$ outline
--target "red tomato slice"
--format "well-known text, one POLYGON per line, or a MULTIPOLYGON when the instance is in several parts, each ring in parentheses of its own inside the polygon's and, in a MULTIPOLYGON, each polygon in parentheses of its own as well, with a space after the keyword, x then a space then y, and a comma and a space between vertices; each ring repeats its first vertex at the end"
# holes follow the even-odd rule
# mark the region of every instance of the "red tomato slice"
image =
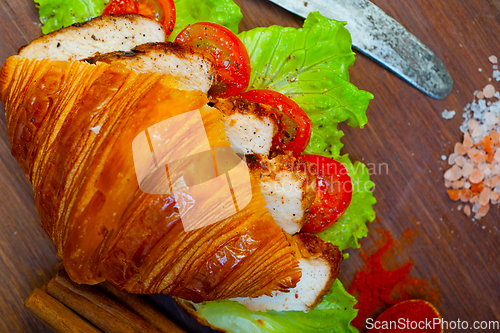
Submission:
POLYGON ((192 45, 209 54, 214 58, 218 82, 209 92, 212 96, 219 97, 227 97, 240 94, 247 88, 250 78, 250 61, 248 53, 245 47, 239 38, 228 29, 220 25, 209 22, 199 22, 188 26, 176 37, 175 42, 192 45))
POLYGON ((173 0, 136 0, 139 14, 150 17, 155 19, 163 25, 164 29, 167 33, 167 37, 172 33, 176 20, 176 16, 175 5, 173 0))
POLYGON ((133 0, 112 0, 105 8, 103 14, 104 15, 117 14, 115 15, 122 14, 133 13, 137 13, 137 6, 135 1, 133 0))
POLYGON ((173 0, 112 0, 106 7, 102 15, 117 14, 125 14, 129 13, 140 14, 154 19, 162 24, 166 32, 167 38, 173 30, 175 24, 176 18, 175 5, 173 0))
POLYGON ((347 171, 343 164, 332 159, 318 155, 302 155, 299 159, 313 163, 316 167, 317 186, 316 197, 310 208, 309 220, 301 229, 302 232, 316 233, 321 231, 334 224, 346 211, 352 199, 352 183, 347 171))
POLYGON ((277 147, 282 150, 292 150, 296 156, 300 155, 305 149, 309 143, 311 135, 311 121, 302 108, 295 102, 286 96, 276 91, 264 89, 258 89, 245 92, 242 97, 249 101, 262 104, 266 104, 276 108, 288 117, 276 117, 278 121, 279 130, 273 139, 273 147, 277 147))

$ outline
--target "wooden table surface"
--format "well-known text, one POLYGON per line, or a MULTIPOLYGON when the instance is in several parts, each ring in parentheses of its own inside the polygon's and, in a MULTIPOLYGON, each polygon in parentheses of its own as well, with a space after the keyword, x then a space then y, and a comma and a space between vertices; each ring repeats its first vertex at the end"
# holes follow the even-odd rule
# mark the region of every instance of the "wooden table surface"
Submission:
MULTIPOLYGON (((398 260, 414 259, 413 276, 434 280, 442 295, 440 309, 445 320, 500 320, 500 236, 496 229, 500 219, 499 207, 493 207, 490 213, 480 221, 474 222, 456 210, 457 204, 448 200, 443 183, 443 170, 447 167, 440 157, 449 154, 455 142, 461 139, 459 128, 463 107, 472 101, 472 93, 486 86, 493 70, 487 58, 494 54, 500 57, 500 0, 419 0, 389 1, 375 0, 374 2, 430 47, 443 60, 456 82, 452 93, 445 101, 437 101, 427 97, 378 65, 359 54, 350 70, 352 82, 360 88, 372 92, 375 96, 368 109, 369 124, 363 129, 342 127, 345 132, 343 152, 366 163, 386 163, 388 171, 374 174, 372 179, 376 182, 377 215, 382 227, 391 231, 397 239, 406 228, 418 229, 418 237, 398 255, 398 260), (456 110, 458 115, 449 121, 440 117, 443 109, 456 110)), ((39 217, 35 208, 31 186, 10 154, 4 114, 0 112, 0 297, 0 332, 48 332, 44 325, 23 308, 23 302, 31 291, 47 282, 55 273, 54 265, 58 262, 53 244, 39 226, 39 217)), ((40 35, 40 25, 33 0, 1 0, 0 5, 0 64, 16 52, 18 48, 40 35)), ((275 24, 299 27, 302 23, 301 19, 264 0, 237 0, 245 17, 240 26, 242 30, 275 24)), ((348 285, 354 273, 363 264, 356 250, 349 250, 351 257, 343 263, 340 279, 348 285)), ((494 82, 499 91, 500 83, 494 82)))

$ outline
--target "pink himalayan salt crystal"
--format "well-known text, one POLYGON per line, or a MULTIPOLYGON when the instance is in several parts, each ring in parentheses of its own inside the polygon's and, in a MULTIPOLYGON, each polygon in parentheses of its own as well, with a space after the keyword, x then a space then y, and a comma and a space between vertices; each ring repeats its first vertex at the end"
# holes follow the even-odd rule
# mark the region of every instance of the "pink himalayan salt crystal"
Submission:
POLYGON ((495 202, 499 200, 500 198, 500 193, 499 193, 492 191, 490 194, 490 200, 493 202, 495 202))
POLYGON ((490 206, 491 205, 487 204, 479 208, 478 213, 478 214, 480 217, 484 217, 488 212, 490 208, 490 206))
POLYGON ((489 187, 493 187, 491 186, 492 180, 491 178, 487 178, 486 173, 485 174, 486 178, 485 179, 483 182, 484 185, 489 187))
POLYGON ((486 168, 487 169, 488 167, 488 163, 486 162, 482 162, 480 163, 476 166, 484 172, 486 168))
POLYGON ((478 122, 474 119, 469 119, 467 122, 468 128, 469 126, 470 131, 473 131, 476 127, 478 124, 478 122))
POLYGON ((484 99, 485 96, 484 95, 483 91, 479 91, 476 93, 476 97, 479 99, 484 99))
POLYGON ((498 62, 498 58, 494 55, 492 55, 488 58, 489 60, 492 64, 497 64, 498 62))
POLYGON ((475 203, 479 199, 477 195, 473 196, 469 201, 471 203, 475 203))
POLYGON ((467 154, 467 150, 462 143, 458 142, 455 144, 454 151, 455 153, 459 155, 463 155, 467 154))
POLYGON ((486 187, 484 187, 479 196, 479 201, 478 201, 481 206, 487 205, 490 199, 491 189, 492 188, 486 187))
POLYGON ((471 131, 471 135, 473 138, 477 138, 480 137, 483 133, 484 135, 484 129, 480 126, 476 126, 472 132, 471 131))
POLYGON ((464 215, 470 216, 471 212, 471 209, 469 205, 465 205, 463 209, 463 212, 466 214, 464 215))
MULTIPOLYGON (((487 156, 485 152, 485 151, 474 148, 472 148, 468 151, 468 155, 471 160, 476 163, 484 162, 487 161, 487 156)), ((499 157, 500 159, 500 154, 499 157)))
POLYGON ((493 126, 497 124, 498 124, 498 119, 493 112, 487 112, 483 114, 485 115, 484 116, 485 120, 484 124, 488 126, 493 126))
POLYGON ((457 156, 455 159, 455 164, 459 165, 458 166, 462 167, 464 166, 466 162, 466 158, 463 156, 457 156))
POLYGON ((485 98, 491 98, 493 97, 495 93, 495 89, 493 85, 491 84, 487 84, 483 89, 483 93, 485 98))
POLYGON ((458 189, 463 188, 464 184, 464 181, 462 180, 457 180, 459 181, 452 182, 451 187, 454 189, 458 189))
POLYGON ((500 149, 497 149, 494 156, 494 160, 498 162, 500 162, 500 149))
POLYGON ((471 198, 466 195, 460 195, 460 198, 461 202, 465 203, 469 202, 471 198))
POLYGON ((468 181, 474 184, 476 184, 480 182, 484 179, 484 175, 483 171, 478 168, 474 168, 474 169, 470 175, 468 181))
POLYGON ((445 172, 444 177, 447 180, 454 181, 459 180, 462 176, 462 170, 459 166, 455 165, 452 166, 452 167, 445 172))
POLYGON ((494 130, 491 130, 489 134, 491 140, 493 144, 495 144, 499 142, 500 140, 500 133, 494 130))
POLYGON ((472 148, 473 144, 473 141, 471 137, 467 131, 464 135, 463 146, 466 148, 472 148))
POLYGON ((499 175, 500 173, 500 165, 496 164, 498 165, 494 165, 492 168, 492 174, 495 175, 499 175))
POLYGON ((499 186, 500 186, 500 176, 496 176, 491 179, 491 186, 489 186, 493 188, 499 186))
POLYGON ((465 163, 462 169, 462 172, 463 176, 467 178, 471 174, 474 169, 474 164, 471 162, 469 161, 465 163))
POLYGON ((447 179, 445 179, 445 183, 444 184, 446 188, 450 188, 452 185, 452 181, 447 179))
POLYGON ((448 164, 451 165, 455 164, 456 158, 459 156, 455 153, 452 153, 448 158, 448 164))

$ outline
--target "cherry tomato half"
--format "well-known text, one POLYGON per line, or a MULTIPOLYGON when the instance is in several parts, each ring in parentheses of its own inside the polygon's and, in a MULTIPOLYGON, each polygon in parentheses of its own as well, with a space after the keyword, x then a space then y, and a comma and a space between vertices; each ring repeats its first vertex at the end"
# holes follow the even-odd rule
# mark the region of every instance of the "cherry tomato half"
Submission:
POLYGON ((137 6, 135 1, 133 0, 112 0, 105 8, 103 14, 104 15, 117 14, 115 15, 122 14, 133 13, 137 13, 137 6))
POLYGON ((316 197, 310 208, 309 221, 302 227, 301 232, 317 233, 334 224, 346 211, 352 199, 352 183, 347 171, 343 164, 332 159, 318 155, 301 155, 300 160, 308 161, 316 166, 317 188, 316 197))
POLYGON ((154 19, 162 24, 166 32, 167 38, 173 30, 175 24, 176 18, 175 5, 173 0, 112 0, 104 9, 103 15, 116 14, 128 14, 126 13, 140 14, 154 19))
POLYGON ((217 84, 210 89, 209 94, 218 97, 227 97, 241 94, 247 88, 250 78, 250 61, 248 53, 245 47, 239 38, 232 32, 223 26, 209 22, 198 22, 184 28, 176 38, 175 42, 187 44, 194 46, 205 52, 213 57, 215 63, 217 74, 217 84))
POLYGON ((264 89, 258 89, 245 92, 242 97, 249 101, 262 104, 266 104, 276 108, 287 117, 278 117, 278 122, 279 130, 273 139, 273 147, 277 147, 282 150, 292 150, 296 156, 300 155, 305 149, 309 143, 311 135, 311 121, 302 108, 295 102, 286 96, 276 91, 264 89))

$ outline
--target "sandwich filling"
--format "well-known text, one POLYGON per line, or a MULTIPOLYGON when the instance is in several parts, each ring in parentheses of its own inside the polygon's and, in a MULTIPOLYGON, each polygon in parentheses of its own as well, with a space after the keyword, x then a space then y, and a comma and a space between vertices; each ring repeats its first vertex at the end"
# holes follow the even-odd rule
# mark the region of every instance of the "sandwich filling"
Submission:
MULTIPOLYGON (((316 193, 316 179, 299 166, 297 160, 292 156, 273 153, 272 141, 277 129, 277 124, 270 115, 269 106, 229 98, 211 102, 220 113, 227 138, 234 151, 247 156, 251 171, 258 184, 268 210, 275 222, 284 232, 303 275, 295 287, 274 291, 269 295, 257 297, 239 297, 234 299, 253 311, 281 310, 311 311, 331 287, 337 276, 342 255, 337 247, 314 236, 299 233, 303 225, 307 222, 308 212, 316 193)), ((62 29, 40 38, 20 50, 20 56, 32 59, 71 60, 84 60, 93 64, 106 63, 126 68, 141 73, 156 73, 173 75, 180 83, 180 88, 187 90, 200 90, 205 93, 216 83, 214 70, 210 58, 188 47, 165 42, 164 31, 158 23, 138 15, 102 16, 83 24, 62 29)))

